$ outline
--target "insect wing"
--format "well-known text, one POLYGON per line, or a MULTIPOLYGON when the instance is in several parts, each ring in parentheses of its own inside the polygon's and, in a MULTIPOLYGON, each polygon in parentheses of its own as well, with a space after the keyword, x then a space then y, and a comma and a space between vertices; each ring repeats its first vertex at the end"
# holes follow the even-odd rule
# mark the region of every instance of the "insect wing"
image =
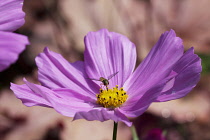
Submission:
POLYGON ((119 71, 115 73, 110 75, 109 77, 108 75, 108 80, 109 80, 116 75, 119 71))
POLYGON ((88 79, 97 81, 101 81, 99 79, 89 78, 85 78, 88 79))

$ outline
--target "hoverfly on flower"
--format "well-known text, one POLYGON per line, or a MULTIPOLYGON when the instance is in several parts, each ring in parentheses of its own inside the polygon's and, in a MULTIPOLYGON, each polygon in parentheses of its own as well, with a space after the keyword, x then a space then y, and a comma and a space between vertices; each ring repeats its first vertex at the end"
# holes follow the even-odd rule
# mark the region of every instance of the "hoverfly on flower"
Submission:
POLYGON ((109 75, 107 79, 103 77, 98 78, 100 79, 88 78, 88 79, 97 81, 101 81, 102 83, 106 88, 108 91, 109 80, 116 75, 119 71, 114 73, 110 75, 109 75))

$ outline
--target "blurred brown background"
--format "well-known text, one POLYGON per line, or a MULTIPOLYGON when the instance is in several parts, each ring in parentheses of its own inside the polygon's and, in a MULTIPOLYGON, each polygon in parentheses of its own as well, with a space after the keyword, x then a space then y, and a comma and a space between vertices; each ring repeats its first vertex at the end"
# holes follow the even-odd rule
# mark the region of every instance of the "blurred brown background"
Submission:
MULTIPOLYGON (((144 137, 151 129, 158 128, 164 131, 168 140, 210 140, 210 88, 209 84, 210 80, 210 0, 111 0, 25 0, 23 9, 26 13, 26 22, 24 26, 17 30, 17 32, 28 36, 30 40, 31 44, 21 55, 18 61, 8 69, 0 74, 0 140, 110 140, 112 136, 113 121, 109 121, 102 123, 97 121, 91 122, 84 120, 79 120, 72 122, 72 118, 68 118, 60 115, 52 109, 40 107, 25 107, 20 100, 16 99, 13 94, 9 89, 10 81, 14 82, 18 84, 22 84, 22 78, 26 77, 29 81, 37 83, 37 69, 33 58, 42 51, 44 47, 48 46, 52 50, 62 54, 65 58, 71 62, 83 59, 84 44, 83 40, 85 35, 90 31, 96 31, 102 28, 106 28, 110 31, 118 32, 127 36, 136 45, 138 56, 137 64, 139 64, 159 38, 160 34, 172 28, 176 31, 177 35, 182 38, 186 49, 194 46, 196 52, 202 59, 203 72, 199 83, 192 92, 185 97, 181 99, 163 103, 153 103, 146 113, 138 118, 132 119, 136 127, 139 136, 144 137)), ((118 131, 118 140, 132 140, 130 129, 124 124, 120 123, 118 131)))

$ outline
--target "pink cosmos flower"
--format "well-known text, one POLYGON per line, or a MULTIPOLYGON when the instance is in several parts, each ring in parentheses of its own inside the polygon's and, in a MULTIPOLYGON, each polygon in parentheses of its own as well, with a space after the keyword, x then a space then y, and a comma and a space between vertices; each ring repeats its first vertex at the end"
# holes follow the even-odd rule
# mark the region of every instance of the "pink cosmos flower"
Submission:
POLYGON ((152 49, 148 55, 135 70, 136 56, 136 50, 135 46, 126 36, 103 29, 96 32, 89 32, 85 38, 85 44, 84 61, 78 61, 74 63, 70 63, 60 55, 45 48, 43 52, 36 59, 36 63, 38 67, 38 76, 41 86, 31 83, 24 79, 25 83, 24 85, 11 84, 11 88, 17 97, 27 106, 39 106, 52 107, 58 112, 66 116, 73 117, 74 120, 79 119, 106 121, 111 119, 117 122, 122 121, 131 127, 131 123, 127 117, 136 117, 142 114, 149 106, 153 102, 159 102, 171 100, 183 97, 196 85, 199 80, 201 71, 201 60, 195 53, 192 47, 184 53, 184 49, 182 44, 182 40, 177 36, 173 30, 168 31, 161 35, 159 40, 152 49), (108 82, 103 79, 109 79, 108 82), (102 81, 95 81, 99 79, 102 81))
POLYGON ((26 36, 21 35, 14 33, 11 32, 14 31, 24 24, 24 18, 25 14, 22 10, 23 0, 0 0, 0 47, 0 71, 2 71, 9 67, 9 66, 17 60, 18 56, 25 48, 25 46, 29 44, 29 42, 26 36))

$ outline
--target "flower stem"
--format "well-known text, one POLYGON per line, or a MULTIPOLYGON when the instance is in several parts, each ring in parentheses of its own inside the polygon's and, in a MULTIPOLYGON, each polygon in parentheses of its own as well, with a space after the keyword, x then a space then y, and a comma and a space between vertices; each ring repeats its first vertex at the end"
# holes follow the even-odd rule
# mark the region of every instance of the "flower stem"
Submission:
POLYGON ((118 123, 116 122, 114 122, 113 135, 113 139, 111 140, 116 140, 117 136, 117 131, 118 123))
POLYGON ((132 125, 131 130, 133 138, 133 140, 140 140, 138 137, 136 130, 134 125, 132 125))

